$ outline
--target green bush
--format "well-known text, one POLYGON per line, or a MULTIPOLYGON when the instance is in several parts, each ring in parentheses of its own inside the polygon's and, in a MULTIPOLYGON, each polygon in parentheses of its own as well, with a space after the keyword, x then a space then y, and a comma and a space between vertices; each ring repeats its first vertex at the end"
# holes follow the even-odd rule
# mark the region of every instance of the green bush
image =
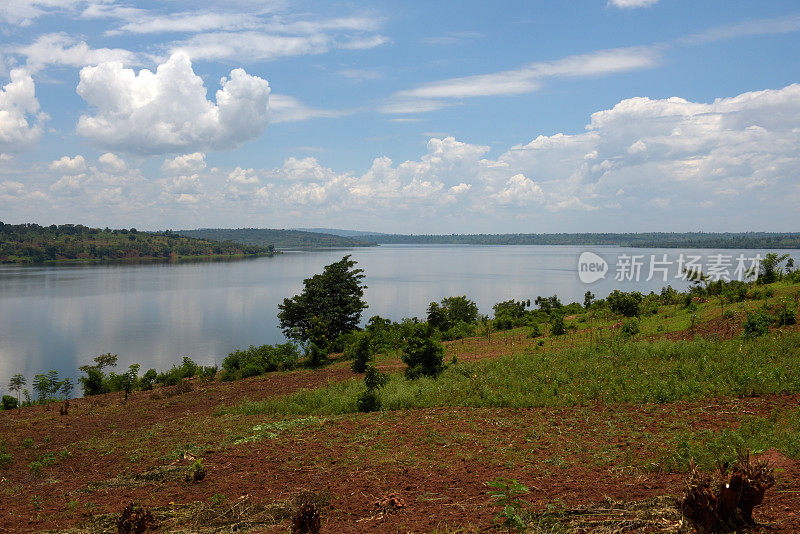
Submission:
POLYGON ((222 362, 223 380, 235 380, 281 370, 290 370, 296 368, 299 358, 299 351, 296 345, 289 343, 274 345, 251 346, 247 349, 231 352, 222 362))
POLYGON ((565 335, 566 331, 564 324, 564 317, 558 313, 554 313, 551 318, 551 334, 556 336, 565 335))
POLYGON ((509 330, 514 327, 513 319, 510 315, 506 314, 502 314, 495 317, 492 324, 496 330, 501 331, 509 330))
POLYGON ((538 323, 533 323, 532 327, 528 335, 529 338, 533 338, 540 337, 542 334, 538 323))
POLYGON ((424 324, 416 324, 403 345, 401 359, 407 366, 405 373, 408 378, 417 378, 423 376, 436 377, 443 369, 444 347, 434 338, 432 329, 424 324))
POLYGON ((2 400, 2 410, 12 410, 17 408, 17 400, 15 397, 8 395, 3 395, 2 400))
POLYGON ((97 367, 90 366, 83 369, 86 375, 79 378, 82 386, 84 396, 89 396, 107 393, 110 391, 105 374, 101 369, 97 367))
POLYGON ((748 339, 753 339, 761 336, 767 333, 771 322, 769 317, 762 312, 747 313, 747 318, 743 326, 743 336, 748 339))
POLYGON ((476 325, 460 321, 446 331, 442 333, 442 340, 449 341, 475 336, 476 330, 476 325))
POLYGON ((790 326, 796 324, 797 310, 788 303, 784 301, 782 306, 779 309, 776 315, 776 326, 790 326))
POLYGON ((366 387, 365 391, 361 392, 357 398, 356 405, 359 412, 371 412, 381 410, 381 401, 378 390, 386 385, 389 380, 388 376, 379 372, 373 365, 367 365, 365 372, 364 382, 366 387))
POLYGON ((637 335, 640 331, 639 322, 634 316, 625 320, 622 325, 621 330, 622 334, 628 336, 633 336, 637 335))
POLYGON ((145 391, 151 390, 156 379, 158 374, 155 369, 152 368, 144 373, 139 382, 140 388, 145 391))
POLYGON ((360 332, 347 347, 343 354, 344 359, 351 360, 351 369, 357 373, 362 373, 366 371, 369 362, 373 360, 373 353, 370 336, 367 332, 360 332))
POLYGON ((608 305, 612 312, 620 314, 626 317, 633 317, 640 315, 640 306, 643 300, 643 295, 638 292, 631 292, 627 293, 615 289, 607 298, 608 305))
POLYGON ((4 443, 0 443, 0 469, 8 469, 12 465, 13 461, 13 455, 7 452, 4 443))

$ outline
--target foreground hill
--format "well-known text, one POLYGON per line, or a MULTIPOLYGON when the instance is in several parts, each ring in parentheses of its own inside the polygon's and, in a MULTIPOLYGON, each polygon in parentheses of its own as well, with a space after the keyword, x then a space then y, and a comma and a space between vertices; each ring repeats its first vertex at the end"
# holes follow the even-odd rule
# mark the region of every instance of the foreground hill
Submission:
POLYGON ((153 514, 142 526, 167 532, 286 532, 299 503, 311 500, 323 515, 322 531, 327 533, 400 532, 475 533, 510 532, 498 519, 503 504, 488 494, 489 484, 515 480, 528 489, 520 494, 520 532, 547 533, 590 532, 695 532, 675 504, 684 491, 692 462, 708 473, 746 449, 774 466, 777 485, 769 490, 754 516, 759 525, 736 532, 800 532, 800 329, 797 324, 771 328, 754 338, 743 334, 754 316, 790 307, 800 296, 799 284, 782 282, 750 288, 744 300, 723 303, 710 296, 660 305, 639 317, 639 334, 620 332, 620 318, 598 307, 565 317, 566 333, 533 335, 529 327, 493 332, 444 344, 449 367, 437 378, 405 379, 398 351, 378 355, 376 364, 390 379, 381 392, 383 409, 359 414, 354 400, 365 384, 346 361, 333 361, 326 368, 273 372, 229 382, 196 377, 149 391, 107 394, 73 400, 68 415, 61 416, 56 404, 0 412, 0 532, 117 532, 120 515, 130 503, 140 503, 153 514), (192 479, 198 465, 205 470, 201 480, 192 479))
POLYGON ((230 242, 222 242, 183 236, 170 232, 141 232, 134 229, 101 229, 69 224, 44 227, 34 224, 11 225, 0 222, 0 263, 38 263, 48 261, 80 261, 138 259, 163 259, 202 258, 267 255, 275 250, 268 246, 246 245, 230 242))
POLYGON ((176 233, 183 235, 196 238, 235 242, 250 245, 266 246, 271 245, 280 250, 289 250, 319 248, 342 248, 374 246, 375 241, 346 237, 331 234, 296 230, 244 228, 237 229, 211 229, 181 230, 176 233))

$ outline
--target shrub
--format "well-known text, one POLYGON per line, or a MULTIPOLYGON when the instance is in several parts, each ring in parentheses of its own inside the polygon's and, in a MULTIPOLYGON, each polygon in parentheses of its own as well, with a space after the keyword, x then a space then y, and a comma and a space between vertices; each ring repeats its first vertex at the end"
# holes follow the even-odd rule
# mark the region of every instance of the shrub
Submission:
POLYGON ((475 336, 476 330, 475 324, 473 324, 462 322, 458 322, 449 329, 442 333, 442 340, 448 341, 475 336))
POLYGON ((17 408, 17 400, 15 397, 8 395, 3 395, 2 400, 2 410, 12 410, 17 408))
POLYGON ((566 331, 564 324, 564 319, 562 315, 555 313, 551 318, 551 334, 556 336, 565 335, 566 331))
POLYGON ((389 377, 381 373, 372 365, 366 367, 364 380, 366 388, 357 398, 357 408, 359 412, 371 412, 380 410, 381 406, 381 401, 377 391, 387 384, 389 377))
POLYGON ((783 301, 781 306, 777 313, 776 318, 776 326, 790 326, 795 324, 796 322, 797 311, 794 307, 790 306, 788 302, 783 301))
POLYGON ((247 349, 233 351, 222 362, 223 373, 222 378, 226 380, 234 380, 280 370, 288 370, 296 368, 299 357, 299 351, 296 345, 289 343, 274 345, 251 346, 247 349))
POLYGON ((640 306, 644 296, 638 292, 632 292, 628 293, 616 290, 608 296, 607 301, 612 312, 620 314, 626 317, 633 317, 640 315, 640 306))
POLYGON ((513 320, 523 317, 526 311, 526 307, 530 306, 530 301, 516 301, 512 299, 507 301, 499 302, 493 306, 495 319, 502 316, 507 316, 513 320))
POLYGON ((533 323, 531 330, 528 335, 528 337, 533 338, 535 338, 541 336, 541 331, 538 323, 533 323))
POLYGON ((147 370, 139 381, 140 389, 146 391, 151 390, 156 379, 158 374, 155 369, 151 369, 147 370))
POLYGON ((84 396, 89 396, 107 393, 110 391, 106 382, 105 375, 100 368, 92 366, 88 366, 83 369, 86 375, 79 378, 82 386, 84 396))
POLYGON ((402 348, 403 353, 401 359, 407 366, 405 373, 408 378, 416 378, 422 376, 437 376, 443 369, 444 347, 434 339, 432 329, 423 324, 416 324, 413 328, 411 334, 406 338, 402 348))
POLYGON ((509 330, 509 329, 513 328, 513 319, 510 315, 506 314, 501 314, 494 319, 493 324, 494 328, 499 331, 509 330))
POLYGON ((756 312, 752 313, 748 313, 747 318, 743 326, 743 336, 748 339, 753 339, 761 336, 767 333, 769 328, 770 320, 763 312, 756 312))
POLYGON ((456 324, 460 322, 471 324, 476 323, 478 316, 478 308, 476 304, 465 296, 448 297, 441 300, 441 304, 433 302, 428 306, 427 321, 432 327, 444 332, 448 330, 456 324))
POLYGON ((6 451, 4 443, 0 443, 0 469, 8 469, 13 462, 13 455, 7 452, 6 451))
POLYGON ((634 336, 640 332, 639 323, 635 316, 624 321, 622 325, 621 330, 622 334, 628 336, 634 336))
POLYGON ((361 332, 345 350, 343 355, 345 359, 352 360, 351 365, 352 372, 361 373, 366 371, 369 363, 373 358, 370 335, 365 332, 361 332))

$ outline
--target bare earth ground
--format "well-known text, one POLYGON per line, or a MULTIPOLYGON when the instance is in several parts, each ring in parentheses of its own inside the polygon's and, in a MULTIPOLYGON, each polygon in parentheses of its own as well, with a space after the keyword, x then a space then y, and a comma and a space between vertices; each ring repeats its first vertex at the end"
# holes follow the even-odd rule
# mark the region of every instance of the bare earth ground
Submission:
MULTIPOLYGON (((591 531, 605 519, 626 516, 626 503, 671 503, 684 489, 685 473, 664 472, 659 465, 664 440, 685 430, 737 428, 743 415, 766 416, 781 408, 798 406, 798 394, 653 405, 601 404, 567 408, 509 409, 442 408, 322 417, 229 416, 214 413, 220 405, 283 395, 354 377, 348 367, 338 364, 321 370, 278 373, 230 383, 194 381, 182 392, 179 386, 135 393, 124 406, 118 393, 73 401, 69 416, 59 416, 57 406, 25 408, 21 413, 0 411, 0 437, 15 460, 7 470, 0 470, 0 532, 82 529, 88 532, 116 531, 115 519, 127 504, 135 500, 153 509, 162 530, 229 531, 236 525, 255 532, 286 532, 294 496, 312 490, 325 508, 324 532, 492 532, 495 512, 484 483, 500 476, 517 479, 532 490, 526 497, 535 510, 595 510, 577 531, 591 531), (185 450, 202 457, 209 475, 194 485, 183 479, 191 461, 181 459, 185 450), (394 493, 406 506, 395 510, 375 503, 394 493), (53 464, 34 470, 29 464, 52 454, 53 464)), ((772 533, 800 532, 800 463, 772 450, 766 452, 778 469, 778 482, 754 517, 772 533)), ((514 351, 530 341, 520 336, 500 343, 486 341, 461 358, 491 357, 514 351)), ((680 517, 666 513, 660 522, 626 523, 632 531, 677 531, 680 517)), ((398 367, 398 362, 386 362, 384 370, 398 367)))

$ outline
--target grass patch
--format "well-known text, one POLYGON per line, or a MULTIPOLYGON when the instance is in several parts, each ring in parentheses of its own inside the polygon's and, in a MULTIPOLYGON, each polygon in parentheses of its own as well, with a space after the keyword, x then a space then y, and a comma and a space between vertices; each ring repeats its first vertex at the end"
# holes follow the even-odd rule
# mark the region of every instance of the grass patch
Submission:
MULTIPOLYGON (((581 405, 600 401, 608 403, 660 403, 726 396, 744 396, 800 392, 800 372, 797 365, 800 354, 800 333, 790 332, 783 334, 774 334, 754 342, 740 340, 644 341, 615 341, 594 347, 580 347, 551 351, 527 349, 524 353, 471 363, 451 365, 437 378, 407 379, 394 373, 380 394, 384 410, 412 409, 440 406, 524 408, 528 407, 581 405)), ((217 414, 236 414, 329 415, 357 412, 356 397, 364 388, 362 381, 355 379, 312 390, 303 390, 285 397, 254 402, 250 401, 218 409, 217 414)))
POLYGON ((732 464, 737 460, 739 451, 749 450, 757 454, 772 448, 776 449, 788 456, 796 459, 800 459, 800 408, 775 412, 768 417, 758 417, 745 419, 740 426, 734 429, 706 430, 680 433, 668 442, 664 449, 668 451, 656 464, 664 471, 684 471, 692 459, 701 468, 707 470, 714 469, 719 462, 728 462, 732 464))

